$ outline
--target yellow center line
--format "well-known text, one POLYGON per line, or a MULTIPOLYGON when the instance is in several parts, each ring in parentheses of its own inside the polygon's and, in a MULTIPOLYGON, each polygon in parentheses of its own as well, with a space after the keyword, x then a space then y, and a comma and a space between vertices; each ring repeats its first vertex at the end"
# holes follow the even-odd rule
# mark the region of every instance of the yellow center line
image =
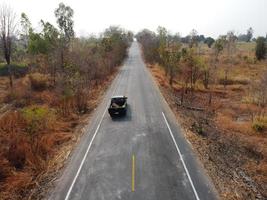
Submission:
POLYGON ((135 155, 132 155, 132 192, 136 191, 135 190, 135 155))

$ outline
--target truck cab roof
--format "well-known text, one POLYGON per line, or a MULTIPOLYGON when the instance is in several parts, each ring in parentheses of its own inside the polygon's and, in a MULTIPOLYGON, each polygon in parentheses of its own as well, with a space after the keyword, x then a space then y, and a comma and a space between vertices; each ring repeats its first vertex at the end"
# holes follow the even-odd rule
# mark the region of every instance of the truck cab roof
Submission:
POLYGON ((125 98, 128 98, 126 96, 122 95, 115 95, 117 96, 113 96, 111 99, 125 98))

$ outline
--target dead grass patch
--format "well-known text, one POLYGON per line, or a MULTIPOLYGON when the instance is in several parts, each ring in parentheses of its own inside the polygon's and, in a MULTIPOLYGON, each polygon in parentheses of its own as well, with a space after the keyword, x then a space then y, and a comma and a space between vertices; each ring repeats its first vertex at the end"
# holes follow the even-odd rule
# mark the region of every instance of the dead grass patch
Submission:
MULTIPOLYGON (((221 84, 213 85, 209 90, 205 90, 202 86, 196 87, 193 97, 190 93, 184 96, 186 103, 195 107, 203 107, 204 111, 194 111, 177 105, 176 101, 180 99, 182 86, 176 81, 172 88, 170 87, 162 69, 158 66, 150 67, 149 69, 157 82, 165 98, 175 113, 178 120, 182 125, 188 138, 213 181, 222 199, 228 200, 259 199, 267 199, 267 181, 266 169, 267 165, 267 134, 257 134, 252 127, 252 123, 256 116, 262 112, 257 105, 242 101, 245 95, 246 97, 247 85, 250 79, 258 79, 264 64, 261 62, 256 64, 244 66, 240 64, 234 66, 234 69, 230 69, 229 76, 234 81, 225 88, 221 84), (210 91, 212 94, 212 101, 211 105, 207 104, 210 91)), ((222 62, 219 64, 222 75, 228 65, 222 62)), ((179 81, 179 76, 175 78, 179 81)))

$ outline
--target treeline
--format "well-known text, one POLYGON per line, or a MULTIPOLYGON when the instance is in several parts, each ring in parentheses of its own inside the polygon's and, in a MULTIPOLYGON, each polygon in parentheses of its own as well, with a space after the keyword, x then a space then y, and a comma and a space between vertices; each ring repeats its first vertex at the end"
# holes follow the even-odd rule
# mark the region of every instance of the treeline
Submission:
POLYGON ((56 87, 61 86, 63 90, 74 90, 78 88, 77 83, 80 87, 93 81, 99 82, 103 78, 122 62, 126 55, 126 51, 132 40, 133 34, 118 27, 111 27, 107 29, 98 37, 79 38, 75 36, 73 16, 74 12, 72 8, 61 3, 54 13, 57 21, 57 28, 49 22, 40 20, 41 31, 37 32, 32 26, 30 20, 25 13, 21 14, 19 29, 15 26, 18 22, 12 9, 8 6, 2 5, 1 12, 1 47, 3 58, 7 64, 10 80, 10 87, 13 88, 13 80, 14 70, 11 63, 25 63, 29 68, 30 73, 36 72, 49 75, 50 86, 56 87), (9 27, 4 25, 9 23, 9 27))
MULTIPOLYGON (((1 55, 0 75, 9 77, 6 92, 1 88, 2 95, 0 103, 8 108, 5 113, 1 113, 0 124, 0 147, 0 193, 1 199, 23 199, 29 196, 35 186, 39 187, 39 181, 46 176, 47 171, 51 170, 49 164, 56 153, 66 156, 63 152, 58 152, 66 142, 73 143, 80 132, 75 134, 74 129, 80 122, 80 116, 94 109, 102 93, 111 81, 119 67, 127 55, 127 50, 133 39, 133 34, 119 27, 110 27, 98 36, 82 37, 77 37, 74 30, 74 10, 61 2, 54 12, 57 22, 57 26, 41 19, 39 31, 32 27, 31 21, 25 13, 21 14, 20 20, 15 19, 15 14, 10 7, 3 5, 0 10, 0 39, 1 55), (20 23, 20 27, 15 25, 20 23)), ((6 84, 6 77, 0 79, 6 84)), ((55 168, 63 163, 55 163, 55 168)))
MULTIPOLYGON (((208 87, 210 77, 210 73, 209 66, 204 58, 199 55, 199 39, 203 38, 204 41, 206 37, 197 35, 196 30, 192 30, 189 37, 185 44, 183 39, 177 34, 173 35, 168 33, 168 31, 163 27, 158 27, 157 34, 151 31, 146 29, 140 32, 136 36, 137 40, 142 44, 145 60, 150 63, 159 63, 164 69, 165 75, 169 77, 169 83, 172 85, 174 77, 178 74, 182 81, 184 79, 184 85, 186 89, 190 86, 191 89, 193 89, 195 84, 198 79, 201 79, 207 89, 208 87)), ((221 39, 216 42, 217 55, 219 54, 223 47, 223 44, 220 44, 221 39)))
MULTIPOLYGON (((174 77, 178 76, 181 84, 183 85, 183 91, 187 92, 189 90, 193 92, 197 82, 202 82, 205 89, 209 89, 210 84, 213 83, 218 82, 222 84, 226 87, 230 80, 228 78, 229 71, 233 66, 237 59, 237 46, 238 38, 233 31, 229 31, 226 35, 219 36, 216 40, 210 37, 206 37, 202 35, 198 35, 197 31, 193 29, 186 39, 179 36, 179 34, 171 34, 163 27, 158 27, 157 32, 155 32, 145 29, 138 33, 136 35, 137 40, 141 43, 145 60, 149 63, 159 63, 164 69, 166 77, 168 77, 171 86, 173 83, 174 77), (223 53, 226 58, 224 59, 227 63, 227 67, 224 71, 223 77, 218 77, 218 67, 220 58, 223 53), (204 42, 211 50, 210 56, 204 56, 201 52, 204 42)), ((264 37, 258 37, 256 41, 255 58, 259 60, 264 59, 266 54, 266 42, 264 37)), ((247 34, 249 38, 248 42, 251 41, 253 30, 249 29, 247 34)), ((246 56, 243 59, 247 62, 255 62, 255 60, 246 56)))

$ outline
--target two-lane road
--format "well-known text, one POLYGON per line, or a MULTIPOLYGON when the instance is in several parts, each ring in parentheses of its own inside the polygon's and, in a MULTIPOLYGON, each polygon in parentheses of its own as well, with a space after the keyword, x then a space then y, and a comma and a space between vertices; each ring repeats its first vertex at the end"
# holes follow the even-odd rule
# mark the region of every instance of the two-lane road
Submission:
POLYGON ((83 137, 80 143, 75 150, 67 166, 57 184, 49 199, 54 200, 115 200, 119 199, 128 200, 200 200, 217 199, 217 195, 212 185, 192 152, 191 148, 183 136, 170 109, 164 100, 146 68, 141 56, 141 51, 137 42, 133 42, 129 50, 129 55, 118 75, 110 87, 102 103, 94 114, 93 120, 89 126, 88 131, 83 137), (129 107, 128 112, 126 117, 112 120, 107 112, 107 106, 112 95, 127 95, 129 107))

